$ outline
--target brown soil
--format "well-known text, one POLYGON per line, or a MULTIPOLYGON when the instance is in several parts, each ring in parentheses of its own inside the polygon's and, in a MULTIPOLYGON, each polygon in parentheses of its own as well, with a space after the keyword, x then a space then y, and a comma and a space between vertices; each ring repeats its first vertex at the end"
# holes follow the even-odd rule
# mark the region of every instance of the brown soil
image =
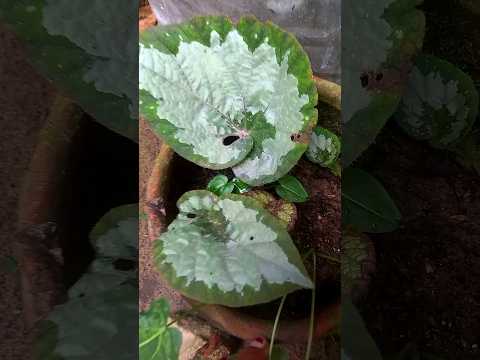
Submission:
MULTIPOLYGON (((390 234, 371 235, 377 250, 377 272, 367 298, 361 305, 368 327, 385 353, 397 352, 408 343, 416 343, 420 350, 438 355, 443 359, 453 359, 472 360, 480 358, 480 272, 479 266, 480 258, 480 178, 478 174, 467 171, 456 162, 451 153, 433 149, 424 143, 414 141, 404 135, 393 122, 383 131, 376 144, 364 155, 360 164, 379 178, 398 205, 403 215, 401 228, 390 234)), ((446 1, 426 0, 424 7, 427 19, 427 30, 424 51, 452 62, 471 75, 478 87, 480 76, 480 18, 462 8, 457 1, 446 1)))
POLYGON ((477 360, 480 355, 480 279, 480 222, 480 178, 477 174, 467 172, 457 164, 449 153, 434 150, 424 144, 408 138, 392 123, 381 135, 376 146, 365 156, 369 160, 361 165, 376 175, 394 199, 403 215, 401 228, 392 233, 371 235, 377 250, 377 271, 362 307, 369 329, 386 353, 398 351, 409 342, 414 342, 423 350, 441 355, 447 359, 477 360))

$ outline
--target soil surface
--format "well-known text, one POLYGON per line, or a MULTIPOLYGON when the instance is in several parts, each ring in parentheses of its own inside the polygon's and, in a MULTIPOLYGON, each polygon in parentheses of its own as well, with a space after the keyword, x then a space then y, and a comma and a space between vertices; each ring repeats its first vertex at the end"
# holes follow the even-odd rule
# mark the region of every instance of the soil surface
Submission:
MULTIPOLYGON (((480 270, 480 180, 479 174, 467 171, 456 162, 452 153, 433 149, 425 143, 415 141, 405 136, 395 123, 390 123, 378 138, 376 144, 367 151, 359 162, 359 166, 368 170, 380 180, 395 201, 403 216, 401 227, 393 233, 372 235, 377 253, 377 269, 368 296, 360 305, 369 329, 385 354, 398 352, 408 343, 415 343, 421 351, 438 355, 440 359, 457 360, 469 360, 480 359, 480 270)), ((478 86, 480 78, 480 17, 468 12, 456 1, 443 1, 428 0, 423 7, 426 13, 427 29, 424 51, 454 63, 472 76, 478 86)))
POLYGON ((410 342, 414 342, 422 349, 448 359, 474 360, 480 358, 480 276, 480 222, 480 177, 475 173, 468 173, 447 153, 433 150, 427 145, 409 139, 392 123, 380 136, 366 168, 380 180, 395 201, 403 216, 402 227, 393 233, 370 235, 375 244, 377 253, 377 270, 371 285, 369 293, 362 306, 366 321, 373 335, 387 353, 397 351, 410 342))

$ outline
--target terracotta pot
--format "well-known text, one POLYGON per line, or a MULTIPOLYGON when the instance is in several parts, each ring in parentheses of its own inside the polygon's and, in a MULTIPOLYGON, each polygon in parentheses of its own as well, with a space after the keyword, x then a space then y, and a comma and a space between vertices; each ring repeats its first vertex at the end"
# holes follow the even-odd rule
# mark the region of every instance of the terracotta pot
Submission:
MULTIPOLYGON (((161 144, 149 178, 146 185, 144 210, 147 216, 147 233, 148 241, 151 245, 167 227, 166 218, 166 206, 170 189, 171 172, 175 165, 175 159, 173 150, 165 144, 161 144)), ((246 340, 262 336, 270 338, 274 322, 257 318, 247 314, 240 309, 229 308, 225 306, 208 304, 201 304, 191 299, 186 299, 190 304, 194 305, 199 313, 213 324, 234 336, 246 340)), ((283 342, 305 342, 308 336, 309 317, 295 321, 281 321, 275 338, 283 342)), ((326 308, 317 309, 315 317, 314 338, 318 339, 338 325, 340 317, 340 305, 338 303, 326 308)), ((316 84, 319 91, 319 98, 335 107, 340 109, 340 87, 330 82, 316 78, 316 84)))
POLYGON ((19 231, 14 248, 16 258, 19 264, 21 293, 25 326, 30 329, 37 321, 48 313, 52 307, 61 301, 65 294, 65 290, 62 286, 62 273, 60 244, 56 227, 63 211, 60 207, 61 203, 61 191, 68 182, 66 170, 73 143, 73 139, 80 127, 82 115, 81 110, 67 98, 57 94, 54 99, 50 112, 44 126, 39 134, 39 139, 20 193, 18 212, 19 231))

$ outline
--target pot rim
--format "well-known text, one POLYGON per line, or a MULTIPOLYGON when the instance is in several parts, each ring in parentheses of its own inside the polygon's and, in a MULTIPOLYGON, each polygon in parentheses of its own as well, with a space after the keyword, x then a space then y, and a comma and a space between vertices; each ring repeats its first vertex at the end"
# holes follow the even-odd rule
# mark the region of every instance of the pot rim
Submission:
MULTIPOLYGON (((169 179, 174 160, 174 151, 166 144, 162 142, 146 186, 144 210, 147 216, 147 235, 152 243, 166 230, 165 206, 166 196, 169 190, 169 179)), ((270 338, 273 327, 273 321, 258 318, 242 312, 238 309, 216 304, 203 304, 182 295, 191 305, 195 305, 196 311, 216 325, 232 335, 245 340, 260 337, 270 338)), ((276 336, 277 340, 285 342, 296 342, 305 341, 308 336, 310 317, 292 321, 284 320, 280 322, 276 336)), ((340 301, 315 313, 314 339, 318 339, 338 325, 340 316, 340 301)), ((315 83, 319 96, 319 100, 328 104, 339 110, 341 101, 341 87, 337 84, 314 76, 315 83)))

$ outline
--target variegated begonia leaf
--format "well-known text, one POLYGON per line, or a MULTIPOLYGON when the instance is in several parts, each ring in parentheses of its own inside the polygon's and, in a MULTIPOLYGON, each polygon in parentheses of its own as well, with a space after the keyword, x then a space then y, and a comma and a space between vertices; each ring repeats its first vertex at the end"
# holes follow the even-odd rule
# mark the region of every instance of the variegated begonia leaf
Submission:
POLYGON ((93 359, 104 360, 112 358, 124 360, 134 358, 138 355, 137 340, 130 330, 138 326, 138 274, 137 270, 138 252, 138 204, 121 205, 111 210, 104 215, 95 226, 90 235, 90 239, 96 251, 95 258, 88 270, 68 291, 69 301, 55 307, 45 320, 40 322, 40 329, 35 344, 36 359, 55 360, 88 360, 93 359), (127 262, 128 267, 118 266, 121 261, 127 262))
POLYGON ((199 190, 187 192, 178 201, 179 214, 157 241, 155 251, 156 263, 160 271, 170 284, 186 296, 204 303, 213 303, 236 307, 268 302, 300 288, 309 288, 313 286, 299 254, 283 223, 272 215, 255 199, 243 195, 229 194, 219 197, 209 191, 199 190))
POLYGON ((313 80, 309 59, 296 39, 273 24, 260 22, 251 17, 243 18, 235 25, 226 17, 200 17, 181 25, 156 27, 141 34, 139 64, 140 112, 150 123, 159 136, 180 155, 201 166, 214 169, 222 169, 232 167, 236 177, 252 186, 273 182, 286 174, 296 163, 307 148, 309 134, 317 120, 317 95, 313 80))
POLYGON ((343 144, 342 155, 342 164, 345 169, 372 143, 389 118, 395 111, 401 98, 413 57, 422 48, 425 29, 425 16, 417 7, 423 0, 344 0, 342 4, 342 85, 343 90, 342 99, 343 144))
POLYGON ((313 131, 309 147, 306 153, 309 160, 324 167, 332 167, 339 157, 341 149, 341 143, 339 137, 328 129, 317 126, 313 131))
POLYGON ((433 147, 446 148, 456 143, 468 133, 478 114, 479 98, 478 93, 472 80, 467 74, 448 62, 429 55, 423 55, 418 57, 409 78, 408 87, 403 97, 399 110, 396 114, 396 119, 399 124, 409 135, 418 140, 427 140, 433 147))

